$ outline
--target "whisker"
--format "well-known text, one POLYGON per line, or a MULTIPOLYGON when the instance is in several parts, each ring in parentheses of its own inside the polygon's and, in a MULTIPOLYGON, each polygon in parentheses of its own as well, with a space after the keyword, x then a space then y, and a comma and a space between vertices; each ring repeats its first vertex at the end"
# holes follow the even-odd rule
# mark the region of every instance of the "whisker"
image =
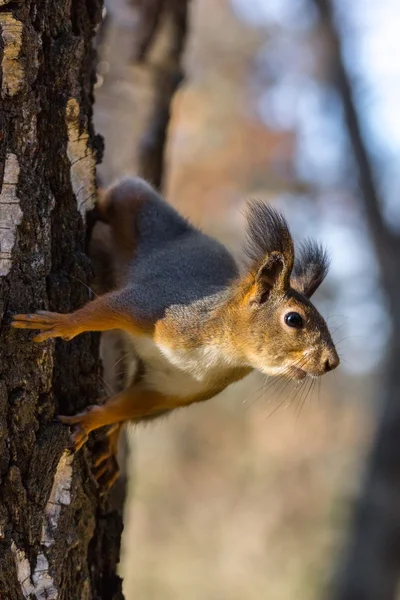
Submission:
MULTIPOLYGON (((265 419, 267 420, 268 419, 276 413, 293 393, 297 393, 298 390, 301 389, 304 383, 304 380, 300 380, 302 381, 298 382, 294 389, 279 403, 277 407, 276 407, 269 413, 265 419)), ((288 407, 291 404, 289 403, 288 407)))
POLYGON ((305 386, 308 381, 305 377, 302 381, 301 379, 301 384, 296 390, 296 392, 293 397, 291 401, 292 406, 293 405, 297 399, 301 398, 305 388, 305 386))
MULTIPOLYGON (((282 377, 274 377, 273 381, 269 382, 268 381, 268 385, 262 388, 261 393, 256 400, 257 401, 268 393, 271 394, 272 390, 274 392, 273 396, 266 399, 268 404, 275 396, 275 394, 277 391, 279 396, 282 392, 282 385, 284 390, 287 384, 287 383, 291 381, 282 377)), ((254 406, 255 401, 250 405, 250 406, 254 406)))
POLYGON ((321 401, 320 395, 321 389, 321 376, 318 381, 318 402, 320 405, 321 401))
POLYGON ((124 360, 130 356, 130 352, 127 352, 118 359, 116 361, 112 367, 112 369, 115 369, 116 366, 124 360))
POLYGON ((287 380, 284 375, 282 375, 274 377, 273 381, 269 382, 268 383, 264 388, 263 390, 264 394, 269 393, 271 393, 273 389, 276 392, 280 385, 285 383, 287 380))
POLYGON ((352 335, 343 338, 335 343, 335 345, 337 345, 346 340, 351 339, 365 339, 365 336, 359 335, 360 336, 352 335))
POLYGON ((91 286, 90 286, 75 276, 71 274, 67 274, 67 276, 81 284, 85 287, 96 297, 98 297, 98 294, 95 292, 94 291, 91 286))
POLYGON ((297 423, 302 407, 303 396, 304 397, 305 396, 308 384, 308 382, 309 381, 305 380, 304 385, 301 392, 299 396, 298 403, 296 418, 296 423, 297 423))
POLYGON ((251 399, 254 395, 259 393, 259 392, 263 393, 265 382, 266 377, 265 377, 261 386, 249 393, 242 401, 243 404, 247 403, 249 399, 251 399))
POLYGON ((334 315, 329 315, 326 319, 327 321, 332 318, 342 318, 348 320, 351 318, 349 316, 337 314, 332 314, 334 315))
POLYGON ((247 410, 253 406, 262 396, 264 392, 263 385, 262 385, 256 389, 246 396, 246 397, 242 402, 243 404, 247 404, 246 409, 247 410), (248 402, 251 398, 252 402, 248 402), (253 397, 256 396, 255 398, 253 397))
POLYGON ((340 325, 334 329, 330 331, 332 337, 337 331, 338 331, 345 326, 344 325, 343 323, 342 325, 340 325))
POLYGON ((293 379, 288 377, 280 376, 281 377, 277 378, 278 384, 277 386, 270 386, 269 387, 264 389, 264 393, 272 391, 273 387, 275 387, 275 392, 278 392, 276 396, 276 399, 280 399, 279 398, 285 390, 289 384, 290 384, 294 381, 293 379), (279 389, 280 385, 282 385, 283 386, 279 389))
POLYGON ((113 395, 114 391, 112 388, 112 386, 107 383, 103 377, 100 377, 100 383, 102 388, 106 395, 107 396, 109 396, 113 395))
POLYGON ((303 408, 312 388, 315 381, 315 379, 311 378, 310 379, 305 386, 305 392, 302 397, 302 399, 299 404, 299 409, 297 414, 296 421, 297 422, 303 409, 303 408))
MULTIPOLYGON (((292 364, 286 366, 278 375, 273 377, 269 381, 266 377, 262 385, 245 398, 242 403, 246 403, 251 398, 252 402, 248 404, 248 408, 250 408, 262 397, 274 391, 274 399, 279 400, 289 385, 295 381, 292 377, 288 377, 293 367, 301 369, 307 362, 309 358, 308 354, 305 354, 292 364)), ((285 395, 283 399, 266 418, 268 418, 285 403, 292 394, 301 389, 305 381, 306 380, 301 380, 289 393, 285 395)), ((273 398, 268 398, 267 401, 268 402, 273 398)))
POLYGON ((293 406, 295 402, 299 395, 300 394, 302 393, 303 388, 305 384, 305 380, 302 380, 295 388, 293 391, 293 394, 290 398, 289 406, 293 406))

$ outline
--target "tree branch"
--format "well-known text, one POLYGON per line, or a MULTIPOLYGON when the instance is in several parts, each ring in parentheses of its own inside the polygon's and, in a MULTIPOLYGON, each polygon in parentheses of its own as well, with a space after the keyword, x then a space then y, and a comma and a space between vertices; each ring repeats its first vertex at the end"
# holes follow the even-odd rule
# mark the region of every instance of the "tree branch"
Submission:
POLYGON ((393 260, 393 255, 400 252, 400 239, 386 226, 382 212, 382 205, 377 188, 374 171, 363 137, 360 119, 355 101, 351 80, 344 64, 342 46, 340 36, 336 28, 333 15, 331 0, 313 0, 319 11, 323 28, 331 49, 332 71, 332 78, 340 97, 342 103, 349 140, 352 148, 358 171, 358 180, 368 224, 381 265, 382 276, 386 288, 391 287, 397 267, 393 260))
POLYGON ((330 0, 312 0, 319 11, 326 36, 331 44, 333 73, 333 79, 344 108, 345 120, 357 167, 359 184, 368 224, 380 264, 382 285, 388 299, 393 333, 388 349, 388 359, 380 405, 383 409, 379 425, 368 463, 366 476, 361 494, 357 502, 348 550, 342 562, 340 573, 333 591, 334 600, 395 600, 399 582, 400 570, 400 392, 398 384, 398 370, 400 362, 400 315, 398 309, 400 298, 400 282, 398 274, 398 258, 400 250, 400 237, 391 231, 385 223, 372 167, 362 135, 362 130, 350 79, 342 58, 341 40, 335 26, 330 0))

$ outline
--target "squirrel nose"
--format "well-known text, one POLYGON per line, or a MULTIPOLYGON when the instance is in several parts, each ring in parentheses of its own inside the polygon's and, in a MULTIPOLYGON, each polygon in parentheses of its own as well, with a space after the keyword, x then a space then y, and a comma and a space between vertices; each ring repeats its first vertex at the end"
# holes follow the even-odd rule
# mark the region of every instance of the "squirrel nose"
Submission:
POLYGON ((325 373, 334 369, 339 365, 340 361, 339 357, 336 350, 337 349, 331 348, 325 352, 323 357, 324 363, 324 367, 325 373))

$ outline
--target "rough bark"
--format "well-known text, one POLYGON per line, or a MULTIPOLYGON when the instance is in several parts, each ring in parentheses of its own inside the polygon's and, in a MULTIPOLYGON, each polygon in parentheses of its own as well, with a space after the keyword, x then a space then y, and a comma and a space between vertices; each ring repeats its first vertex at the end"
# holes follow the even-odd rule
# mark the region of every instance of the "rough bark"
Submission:
POLYGON ((58 341, 35 345, 31 333, 9 329, 9 318, 12 313, 32 311, 43 308, 63 312, 75 309, 88 301, 91 267, 85 252, 85 212, 95 199, 95 164, 102 152, 101 140, 94 135, 92 117, 94 57, 92 43, 95 28, 101 16, 101 0, 27 0, 23 2, 0 0, 0 58, 1 62, 0 137, 0 318, 0 597, 9 600, 27 598, 69 600, 76 599, 122 599, 121 582, 116 573, 122 524, 119 512, 110 510, 91 474, 90 445, 74 457, 68 454, 69 430, 52 420, 57 413, 72 413, 97 400, 99 379, 98 336, 86 334, 68 343, 58 341))
POLYGON ((382 383, 382 391, 377 403, 381 408, 381 416, 367 466, 367 474, 355 508, 354 519, 347 552, 344 556, 339 575, 333 593, 334 600, 395 600, 399 586, 400 570, 400 389, 398 383, 398 370, 400 362, 400 284, 398 262, 400 251, 400 236, 388 227, 383 217, 380 200, 373 169, 363 137, 360 119, 354 98, 351 79, 347 72, 342 56, 341 39, 336 29, 330 0, 313 0, 319 10, 323 27, 331 45, 333 79, 342 102, 348 134, 357 167, 360 195, 380 266, 381 283, 387 299, 392 323, 392 335, 387 353, 387 368, 382 383))

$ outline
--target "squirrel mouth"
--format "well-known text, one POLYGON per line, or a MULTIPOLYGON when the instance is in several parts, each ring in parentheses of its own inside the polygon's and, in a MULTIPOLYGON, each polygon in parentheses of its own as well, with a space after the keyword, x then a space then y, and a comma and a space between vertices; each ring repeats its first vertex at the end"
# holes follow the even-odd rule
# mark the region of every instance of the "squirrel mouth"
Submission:
POLYGON ((292 366, 289 371, 288 373, 290 377, 291 378, 299 381, 304 379, 307 375, 306 371, 303 370, 297 367, 292 366))

